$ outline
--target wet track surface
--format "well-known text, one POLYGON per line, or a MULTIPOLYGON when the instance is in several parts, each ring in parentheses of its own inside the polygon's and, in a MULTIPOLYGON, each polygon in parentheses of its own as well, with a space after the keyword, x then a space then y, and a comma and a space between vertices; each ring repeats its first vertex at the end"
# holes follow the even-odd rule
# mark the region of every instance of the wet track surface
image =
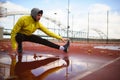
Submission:
MULTIPOLYGON (((115 61, 119 60, 119 50, 117 51, 110 51, 104 52, 107 50, 94 51, 93 49, 87 48, 84 47, 86 45, 84 45, 78 49, 79 46, 77 45, 70 45, 72 46, 70 49, 69 53, 67 53, 67 54, 60 51, 55 51, 54 49, 45 48, 43 45, 43 49, 46 51, 40 50, 29 50, 28 46, 25 50, 24 50, 22 54, 16 54, 18 55, 13 54, 9 54, 9 52, 7 51, 0 51, 0 68, 1 80, 4 78, 7 80, 92 80, 88 77, 87 79, 86 77, 93 73, 98 71, 99 70, 112 63, 115 61), (82 47, 83 47, 85 48, 83 50, 82 47), (74 49, 74 50, 71 49, 75 48, 74 49), (80 48, 80 52, 79 50, 80 48), (114 52, 114 56, 113 54, 114 52), (46 50, 47 49, 47 52, 46 50), (95 52, 92 52, 93 51, 95 52), (111 52, 113 53, 110 53, 111 52)), ((120 74, 119 73, 120 68, 118 68, 118 72, 116 72, 116 74, 120 74)), ((116 78, 119 80, 120 78, 120 77, 116 78)), ((120 65, 120 64, 118 65, 119 67, 120 65)), ((91 79, 94 80, 96 79, 91 79)), ((109 76, 111 76, 110 74, 109 76)))

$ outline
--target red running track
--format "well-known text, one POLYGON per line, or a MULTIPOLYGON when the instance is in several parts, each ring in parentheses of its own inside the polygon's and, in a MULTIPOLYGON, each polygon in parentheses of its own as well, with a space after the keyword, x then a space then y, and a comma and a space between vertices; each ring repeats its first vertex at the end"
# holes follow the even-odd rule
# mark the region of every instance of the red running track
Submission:
MULTIPOLYGON (((61 51, 41 45, 33 43, 28 42, 24 42, 23 45, 23 50, 24 48, 23 55, 23 60, 21 61, 25 62, 27 60, 28 62, 31 61, 40 60, 43 58, 48 58, 52 57, 57 58, 59 57, 60 59, 56 62, 49 65, 49 66, 47 65, 43 68, 44 67, 40 68, 40 64, 38 67, 37 65, 34 71, 32 68, 33 74, 29 73, 29 71, 24 73, 24 76, 22 73, 22 77, 24 80, 25 76, 30 76, 25 78, 28 79, 32 76, 32 78, 36 78, 38 80, 41 78, 35 77, 35 75, 39 76, 37 75, 41 76, 40 73, 44 73, 47 71, 51 71, 53 73, 47 74, 47 76, 43 78, 46 80, 83 80, 120 80, 120 75, 119 77, 120 71, 120 62, 119 64, 120 58, 120 50, 99 49, 93 47, 96 46, 120 46, 120 44, 96 44, 88 43, 90 44, 80 42, 72 43, 71 43, 69 51, 67 54, 61 51), (67 56, 69 58, 66 60, 63 58, 67 56), (67 64, 69 66, 63 66, 63 64, 67 64), (58 71, 54 72, 55 68, 57 70, 58 68, 58 71), (55 67, 54 69, 50 69, 51 67, 55 67), (50 68, 49 69, 49 70, 46 69, 50 68), (44 71, 45 69, 46 71, 44 71)), ((18 54, 17 57, 11 56, 11 53, 9 56, 9 54, 11 50, 11 44, 9 40, 2 40, 4 41, 0 41, 0 58, 1 56, 0 63, 1 65, 5 64, 11 64, 12 62, 10 63, 9 58, 11 58, 11 61, 17 58, 18 58, 18 54)), ((12 78, 16 79, 16 77, 14 77, 7 73, 9 75, 2 76, 7 79, 12 78)), ((64 43, 57 43, 55 44, 64 45, 64 43)), ((29 64, 33 64, 33 67, 35 67, 35 64, 37 63, 31 63, 29 64)), ((8 70, 11 70, 10 66, 9 65, 8 70)), ((2 68, 0 65, 0 69, 2 69, 2 68)), ((30 68, 29 66, 26 68, 30 68)), ((18 60, 15 61, 18 62, 18 60)), ((43 65, 42 63, 41 65, 43 65)), ((1 73, 3 73, 2 71, 1 73)))

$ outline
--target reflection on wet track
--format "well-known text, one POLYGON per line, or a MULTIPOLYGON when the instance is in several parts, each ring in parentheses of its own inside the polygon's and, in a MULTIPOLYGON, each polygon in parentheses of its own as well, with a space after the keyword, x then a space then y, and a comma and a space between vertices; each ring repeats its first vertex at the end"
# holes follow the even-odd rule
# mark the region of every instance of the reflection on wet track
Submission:
MULTIPOLYGON (((56 75, 56 79, 58 78, 57 76, 60 76, 58 75, 56 74, 60 74, 60 75, 64 72, 63 71, 62 69, 67 68, 69 65, 69 60, 68 56, 64 56, 63 58, 58 58, 60 57, 52 55, 36 56, 36 54, 30 55, 20 54, 18 55, 12 55, 6 56, 6 62, 9 57, 10 57, 11 60, 8 66, 7 65, 3 65, 4 67, 3 66, 4 70, 3 71, 1 71, 7 79, 11 79, 10 78, 13 80, 48 80, 52 78, 54 78, 55 80, 55 75, 56 75), (34 58, 36 57, 39 57, 39 59, 34 58), (5 70, 7 70, 8 68, 8 71, 6 72, 5 70), (5 74, 7 73, 7 75, 5 74), (59 71, 60 70, 62 71, 59 71), (52 74, 54 75, 51 75, 52 74)), ((5 60, 3 57, 1 60, 1 64, 3 60, 5 60)), ((9 62, 8 60, 7 64, 9 62)), ((63 78, 65 78, 64 76, 63 78)))
POLYGON ((78 56, 71 55, 73 56, 71 56, 67 54, 56 55, 58 56, 52 54, 32 53, 26 53, 24 54, 14 55, 10 55, 4 54, 3 57, 1 55, 0 62, 0 71, 6 80, 69 80, 79 74, 84 74, 86 72, 98 67, 101 65, 106 63, 108 61, 100 58, 96 58, 89 56, 84 56, 82 55, 78 56))

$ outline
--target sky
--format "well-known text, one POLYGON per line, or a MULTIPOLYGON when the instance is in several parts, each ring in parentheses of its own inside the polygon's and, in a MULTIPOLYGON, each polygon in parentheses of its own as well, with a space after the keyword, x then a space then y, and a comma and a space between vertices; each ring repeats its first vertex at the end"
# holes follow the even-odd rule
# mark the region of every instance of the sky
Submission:
MULTIPOLYGON (((92 29, 98 29, 96 30, 103 32, 106 36, 107 16, 107 11, 109 11, 109 34, 111 38, 120 38, 119 33, 120 35, 120 10, 119 3, 120 5, 120 0, 69 0, 69 6, 70 14, 69 12, 70 20, 70 29, 76 30, 78 31, 87 30, 88 26, 88 12, 89 14, 89 27, 92 29)), ((67 19, 68 13, 67 15, 68 7, 68 0, 0 0, 0 2, 6 1, 7 3, 7 4, 2 6, 9 8, 10 11, 14 10, 18 11, 25 10, 29 10, 29 12, 32 8, 36 7, 43 10, 44 11, 44 15, 57 20, 58 21, 60 21, 63 25, 67 25, 67 19), (56 13, 57 13, 57 15, 53 14, 56 13)), ((91 30, 91 34, 97 34, 92 31, 91 30)))
MULTIPOLYGON (((68 4, 67 6, 68 2, 68 0, 7 0, 5 1, 9 1, 18 5, 20 5, 26 8, 32 9, 30 8, 36 7, 40 8, 44 10, 49 9, 63 9, 67 8, 68 4)), ((69 0, 70 4, 70 6, 74 8, 75 7, 77 7, 81 9, 82 7, 83 9, 87 8, 92 5, 95 4, 99 3, 100 4, 105 4, 109 6, 113 9, 119 9, 119 6, 120 0, 69 0)), ((1 0, 3 1, 5 0, 1 0)))

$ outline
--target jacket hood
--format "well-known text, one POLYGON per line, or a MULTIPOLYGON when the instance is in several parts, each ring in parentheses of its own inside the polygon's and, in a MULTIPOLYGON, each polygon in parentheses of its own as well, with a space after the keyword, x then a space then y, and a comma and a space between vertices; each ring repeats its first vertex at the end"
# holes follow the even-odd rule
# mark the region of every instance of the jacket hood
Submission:
POLYGON ((36 22, 36 17, 38 13, 43 14, 43 10, 41 10, 37 8, 33 8, 31 11, 31 15, 36 22))

